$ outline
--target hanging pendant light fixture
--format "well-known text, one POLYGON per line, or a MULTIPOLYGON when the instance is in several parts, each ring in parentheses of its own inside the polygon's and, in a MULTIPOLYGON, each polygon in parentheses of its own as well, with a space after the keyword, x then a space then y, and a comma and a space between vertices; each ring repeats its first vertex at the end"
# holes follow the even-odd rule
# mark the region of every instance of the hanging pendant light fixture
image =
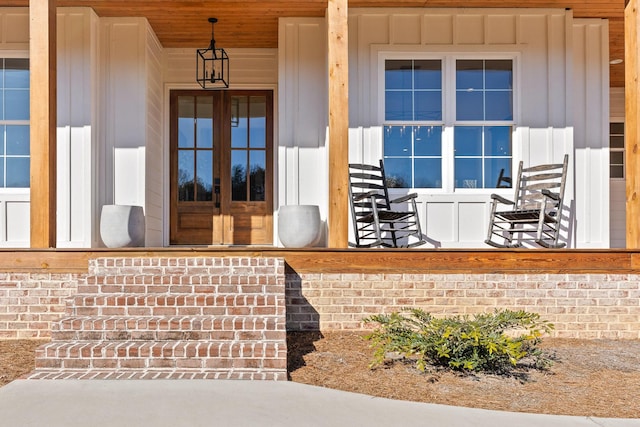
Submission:
POLYGON ((229 88, 229 58, 226 52, 221 48, 216 48, 214 36, 214 24, 218 21, 217 18, 209 18, 208 20, 211 24, 211 39, 209 47, 205 49, 197 49, 197 72, 196 79, 202 88, 206 89, 221 88, 229 88))

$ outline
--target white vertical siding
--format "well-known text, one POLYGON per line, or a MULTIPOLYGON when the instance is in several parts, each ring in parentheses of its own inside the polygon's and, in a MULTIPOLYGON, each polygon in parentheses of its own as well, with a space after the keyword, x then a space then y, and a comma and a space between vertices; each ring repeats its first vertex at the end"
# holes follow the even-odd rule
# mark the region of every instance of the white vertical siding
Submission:
POLYGON ((609 231, 610 214, 609 205, 610 198, 609 167, 609 102, 608 25, 606 20, 593 19, 589 20, 576 19, 573 23, 573 58, 574 62, 572 104, 574 109, 575 153, 576 218, 577 222, 576 236, 580 247, 608 247, 610 243, 609 231))
POLYGON ((276 206, 295 204, 311 204, 320 206, 321 216, 325 220, 327 212, 328 174, 326 137, 327 115, 327 94, 326 33, 324 20, 319 18, 293 19, 280 19, 278 61, 280 82, 278 96, 279 100, 278 119, 279 136, 278 141, 278 195, 276 199, 276 206))
POLYGON ((97 48, 97 17, 93 11, 87 8, 59 8, 58 12, 57 43, 57 196, 57 247, 91 247, 96 240, 92 232, 97 223, 95 213, 95 178, 93 174, 95 162, 96 129, 97 121, 95 105, 97 90, 96 52, 97 48))

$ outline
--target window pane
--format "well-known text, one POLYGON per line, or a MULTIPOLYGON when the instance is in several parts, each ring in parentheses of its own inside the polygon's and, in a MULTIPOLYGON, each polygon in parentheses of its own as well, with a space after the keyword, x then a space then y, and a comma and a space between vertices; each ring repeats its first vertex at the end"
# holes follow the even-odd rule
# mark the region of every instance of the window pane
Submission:
POLYGON ((5 120, 29 120, 30 113, 29 108, 29 90, 19 89, 4 90, 6 110, 5 108, 5 120))
POLYGON ((231 146, 235 148, 246 148, 248 145, 248 97, 244 96, 234 96, 232 99, 232 112, 231 135, 231 146))
POLYGON ((512 92, 486 92, 485 95, 486 111, 485 120, 513 120, 512 92))
POLYGON ((513 187, 503 178, 512 178, 511 163, 511 158, 485 158, 485 181, 484 188, 492 188, 505 187, 509 188, 513 187))
POLYGON ((190 150, 178 150, 178 201, 194 201, 194 183, 195 179, 194 160, 194 152, 190 150))
POLYGON ((483 60, 458 60, 456 63, 456 86, 457 90, 464 90, 473 89, 480 90, 484 88, 483 83, 483 60))
POLYGON ((196 169, 196 181, 197 185, 196 190, 196 200, 201 201, 212 201, 212 195, 213 165, 213 152, 209 150, 196 150, 196 157, 197 162, 196 169))
POLYGON ((385 89, 412 89, 412 60, 385 60, 385 89))
POLYGON ((5 132, 6 128, 4 125, 0 125, 0 155, 4 155, 5 153, 5 132))
POLYGON ((252 150, 250 153, 250 201, 264 201, 266 192, 265 187, 265 183, 266 155, 265 151, 259 150, 252 150))
POLYGON ((482 127, 476 126, 465 126, 463 127, 455 127, 454 132, 454 140, 455 154, 456 158, 460 156, 478 156, 482 155, 482 127))
POLYGON ((249 138, 250 147, 255 148, 264 148, 266 145, 266 98, 254 96, 250 98, 250 140, 249 138))
POLYGON ((458 91, 456 94, 456 120, 483 120, 484 118, 483 92, 465 91, 458 91))
POLYGON ((408 91, 385 91, 385 120, 413 120, 413 113, 412 92, 408 91))
POLYGON ((4 188, 5 186, 5 178, 4 180, 5 175, 4 170, 4 158, 0 159, 0 188, 4 188))
POLYGON ((440 91, 415 91, 415 111, 413 119, 416 120, 442 120, 442 96, 440 91))
POLYGON ((482 159, 478 158, 455 158, 455 188, 482 188, 482 159))
POLYGON ((196 139, 196 146, 200 148, 209 148, 213 147, 213 98, 210 96, 198 96, 197 101, 196 139))
POLYGON ((442 162, 440 158, 419 158, 414 160, 415 179, 414 188, 442 188, 442 162))
POLYGON ((4 84, 4 88, 14 88, 29 89, 30 85, 29 66, 29 60, 22 58, 7 58, 5 61, 5 69, 4 73, 5 77, 4 84))
POLYGON ((232 191, 232 201, 247 201, 247 151, 243 150, 232 150, 231 157, 231 169, 232 191))
POLYGON ((411 156, 411 150, 412 126, 385 126, 384 139, 384 156, 411 156))
POLYGON ((433 89, 440 90, 442 87, 442 83, 441 60, 416 60, 414 63, 414 83, 415 89, 433 89))
POLYGON ((8 125, 6 128, 6 153, 9 155, 30 155, 30 131, 29 126, 19 125, 8 125))
POLYGON ((442 126, 418 126, 414 128, 414 156, 442 156, 442 126))
POLYGON ((511 90, 513 86, 512 60, 487 60, 485 63, 485 89, 507 89, 511 90))
POLYGON ((195 101, 193 97, 182 96, 178 98, 178 147, 181 148, 194 147, 195 106, 195 101))
POLYGON ((26 188, 30 186, 30 159, 27 157, 6 157, 6 186, 13 188, 26 188))
POLYGON ((484 128, 484 138, 485 150, 484 154, 487 156, 512 156, 511 131, 511 126, 490 126, 484 128))
POLYGON ((387 186, 390 188, 411 188, 411 158, 385 158, 384 163, 387 186))

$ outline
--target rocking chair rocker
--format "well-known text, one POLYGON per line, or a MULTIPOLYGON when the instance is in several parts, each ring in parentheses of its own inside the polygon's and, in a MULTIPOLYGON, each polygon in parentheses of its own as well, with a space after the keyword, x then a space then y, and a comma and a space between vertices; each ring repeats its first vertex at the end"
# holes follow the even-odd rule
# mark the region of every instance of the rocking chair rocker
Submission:
POLYGON ((379 166, 360 164, 349 164, 349 176, 350 182, 349 191, 352 219, 356 243, 349 242, 349 246, 361 248, 382 247, 396 248, 421 246, 426 241, 422 233, 417 212, 416 200, 417 194, 413 193, 391 200, 389 198, 383 162, 381 159, 379 166), (406 205, 410 209, 396 210, 392 209, 392 205, 402 205, 406 205))
POLYGON ((516 178, 515 195, 513 201, 496 194, 491 195, 492 202, 488 232, 485 244, 500 248, 516 248, 522 246, 521 240, 527 240, 527 236, 533 236, 533 241, 539 245, 548 248, 563 248, 566 244, 558 241, 561 225, 564 192, 566 180, 568 160, 568 155, 565 154, 563 164, 548 164, 524 168, 521 160, 516 178), (510 207, 499 211, 501 204, 510 207), (520 240, 515 240, 516 233, 520 236, 520 240))

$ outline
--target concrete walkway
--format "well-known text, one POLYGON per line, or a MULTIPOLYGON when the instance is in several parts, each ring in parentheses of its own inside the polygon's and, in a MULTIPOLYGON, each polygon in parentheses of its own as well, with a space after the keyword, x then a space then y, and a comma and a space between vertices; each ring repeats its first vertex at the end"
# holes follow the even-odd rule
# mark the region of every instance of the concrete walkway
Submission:
POLYGON ((203 380, 18 380, 0 388, 0 427, 76 427, 94 427, 113 426, 124 427, 147 426, 153 427, 204 426, 279 426, 346 426, 389 427, 393 426, 518 427, 583 427, 640 427, 640 419, 622 419, 557 416, 503 412, 391 400, 288 382, 203 380))

